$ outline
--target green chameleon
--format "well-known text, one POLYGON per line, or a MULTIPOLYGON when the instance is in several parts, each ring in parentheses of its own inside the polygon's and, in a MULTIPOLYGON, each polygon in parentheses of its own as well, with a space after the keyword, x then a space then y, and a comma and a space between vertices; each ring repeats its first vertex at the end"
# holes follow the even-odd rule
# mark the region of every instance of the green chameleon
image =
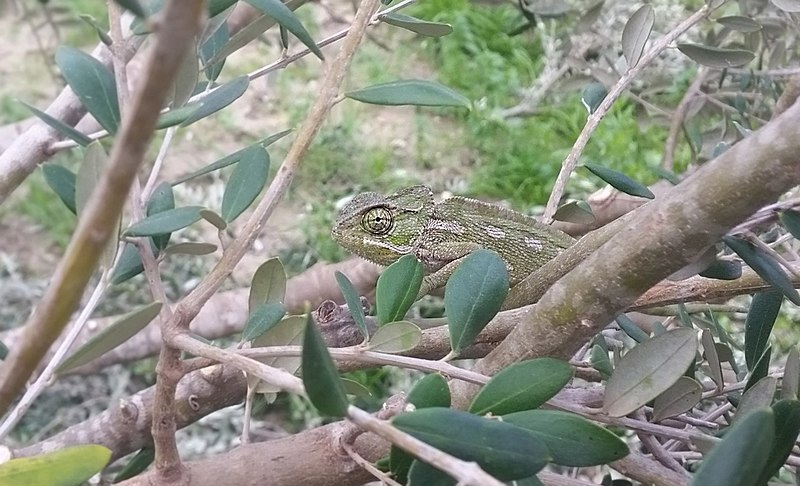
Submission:
POLYGON ((414 254, 423 265, 426 273, 419 296, 443 286, 465 256, 474 250, 482 248, 496 251, 505 262, 509 273, 509 282, 512 287, 575 242, 572 237, 529 216, 495 205, 463 197, 452 197, 436 203, 431 189, 420 184, 402 189, 388 196, 367 192, 359 194, 343 207, 332 229, 332 238, 345 248, 366 259, 381 265, 389 265, 405 254, 414 254))

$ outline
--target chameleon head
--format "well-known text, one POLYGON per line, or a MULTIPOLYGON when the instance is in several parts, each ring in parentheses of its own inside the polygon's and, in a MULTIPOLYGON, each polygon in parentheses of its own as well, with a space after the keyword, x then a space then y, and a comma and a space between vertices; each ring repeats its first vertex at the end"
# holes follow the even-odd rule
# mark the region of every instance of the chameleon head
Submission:
POLYGON ((385 196, 372 192, 367 192, 359 194, 343 207, 332 229, 332 238, 345 248, 362 257, 382 265, 389 265, 405 254, 413 253, 417 240, 422 235, 428 220, 430 210, 434 204, 432 191, 426 186, 419 185, 402 189, 391 195, 385 196))

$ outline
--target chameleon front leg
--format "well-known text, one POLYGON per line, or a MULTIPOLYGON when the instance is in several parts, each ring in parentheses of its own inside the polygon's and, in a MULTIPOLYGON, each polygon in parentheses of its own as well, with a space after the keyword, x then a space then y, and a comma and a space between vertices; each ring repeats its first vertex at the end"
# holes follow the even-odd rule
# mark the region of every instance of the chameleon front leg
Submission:
POLYGON ((431 274, 424 277, 417 298, 418 299, 424 296, 433 290, 444 286, 454 271, 461 263, 465 257, 475 250, 483 247, 474 243, 442 243, 436 247, 434 251, 418 252, 418 258, 422 261, 447 261, 446 264, 431 274))

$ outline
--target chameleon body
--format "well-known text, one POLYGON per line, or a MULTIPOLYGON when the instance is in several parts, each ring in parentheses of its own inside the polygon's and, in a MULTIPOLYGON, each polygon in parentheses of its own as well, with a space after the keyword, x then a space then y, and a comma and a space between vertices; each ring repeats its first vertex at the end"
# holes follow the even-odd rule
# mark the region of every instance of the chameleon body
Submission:
POLYGON ((507 265, 510 285, 514 285, 553 258, 576 241, 572 237, 529 216, 495 205, 463 197, 452 197, 436 203, 431 190, 428 186, 418 185, 405 188, 387 196, 372 192, 359 193, 342 209, 332 230, 332 237, 343 247, 368 260, 383 265, 389 265, 405 254, 414 254, 423 265, 426 273, 420 296, 443 285, 464 257, 474 250, 484 248, 497 252, 507 265))

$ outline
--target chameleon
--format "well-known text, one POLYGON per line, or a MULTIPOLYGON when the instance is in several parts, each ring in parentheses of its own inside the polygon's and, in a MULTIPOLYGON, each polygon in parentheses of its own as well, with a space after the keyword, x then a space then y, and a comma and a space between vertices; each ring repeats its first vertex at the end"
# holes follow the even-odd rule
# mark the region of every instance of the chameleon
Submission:
POLYGON ((463 259, 473 251, 481 248, 496 251, 508 268, 509 283, 512 287, 575 242, 572 237, 531 217, 509 209, 474 199, 455 196, 436 203, 431 189, 423 185, 414 185, 385 196, 374 192, 363 192, 352 198, 341 210, 332 228, 331 237, 343 247, 361 257, 380 265, 389 265, 404 255, 413 254, 422 263, 425 275, 418 298, 437 288, 442 287, 463 259))

